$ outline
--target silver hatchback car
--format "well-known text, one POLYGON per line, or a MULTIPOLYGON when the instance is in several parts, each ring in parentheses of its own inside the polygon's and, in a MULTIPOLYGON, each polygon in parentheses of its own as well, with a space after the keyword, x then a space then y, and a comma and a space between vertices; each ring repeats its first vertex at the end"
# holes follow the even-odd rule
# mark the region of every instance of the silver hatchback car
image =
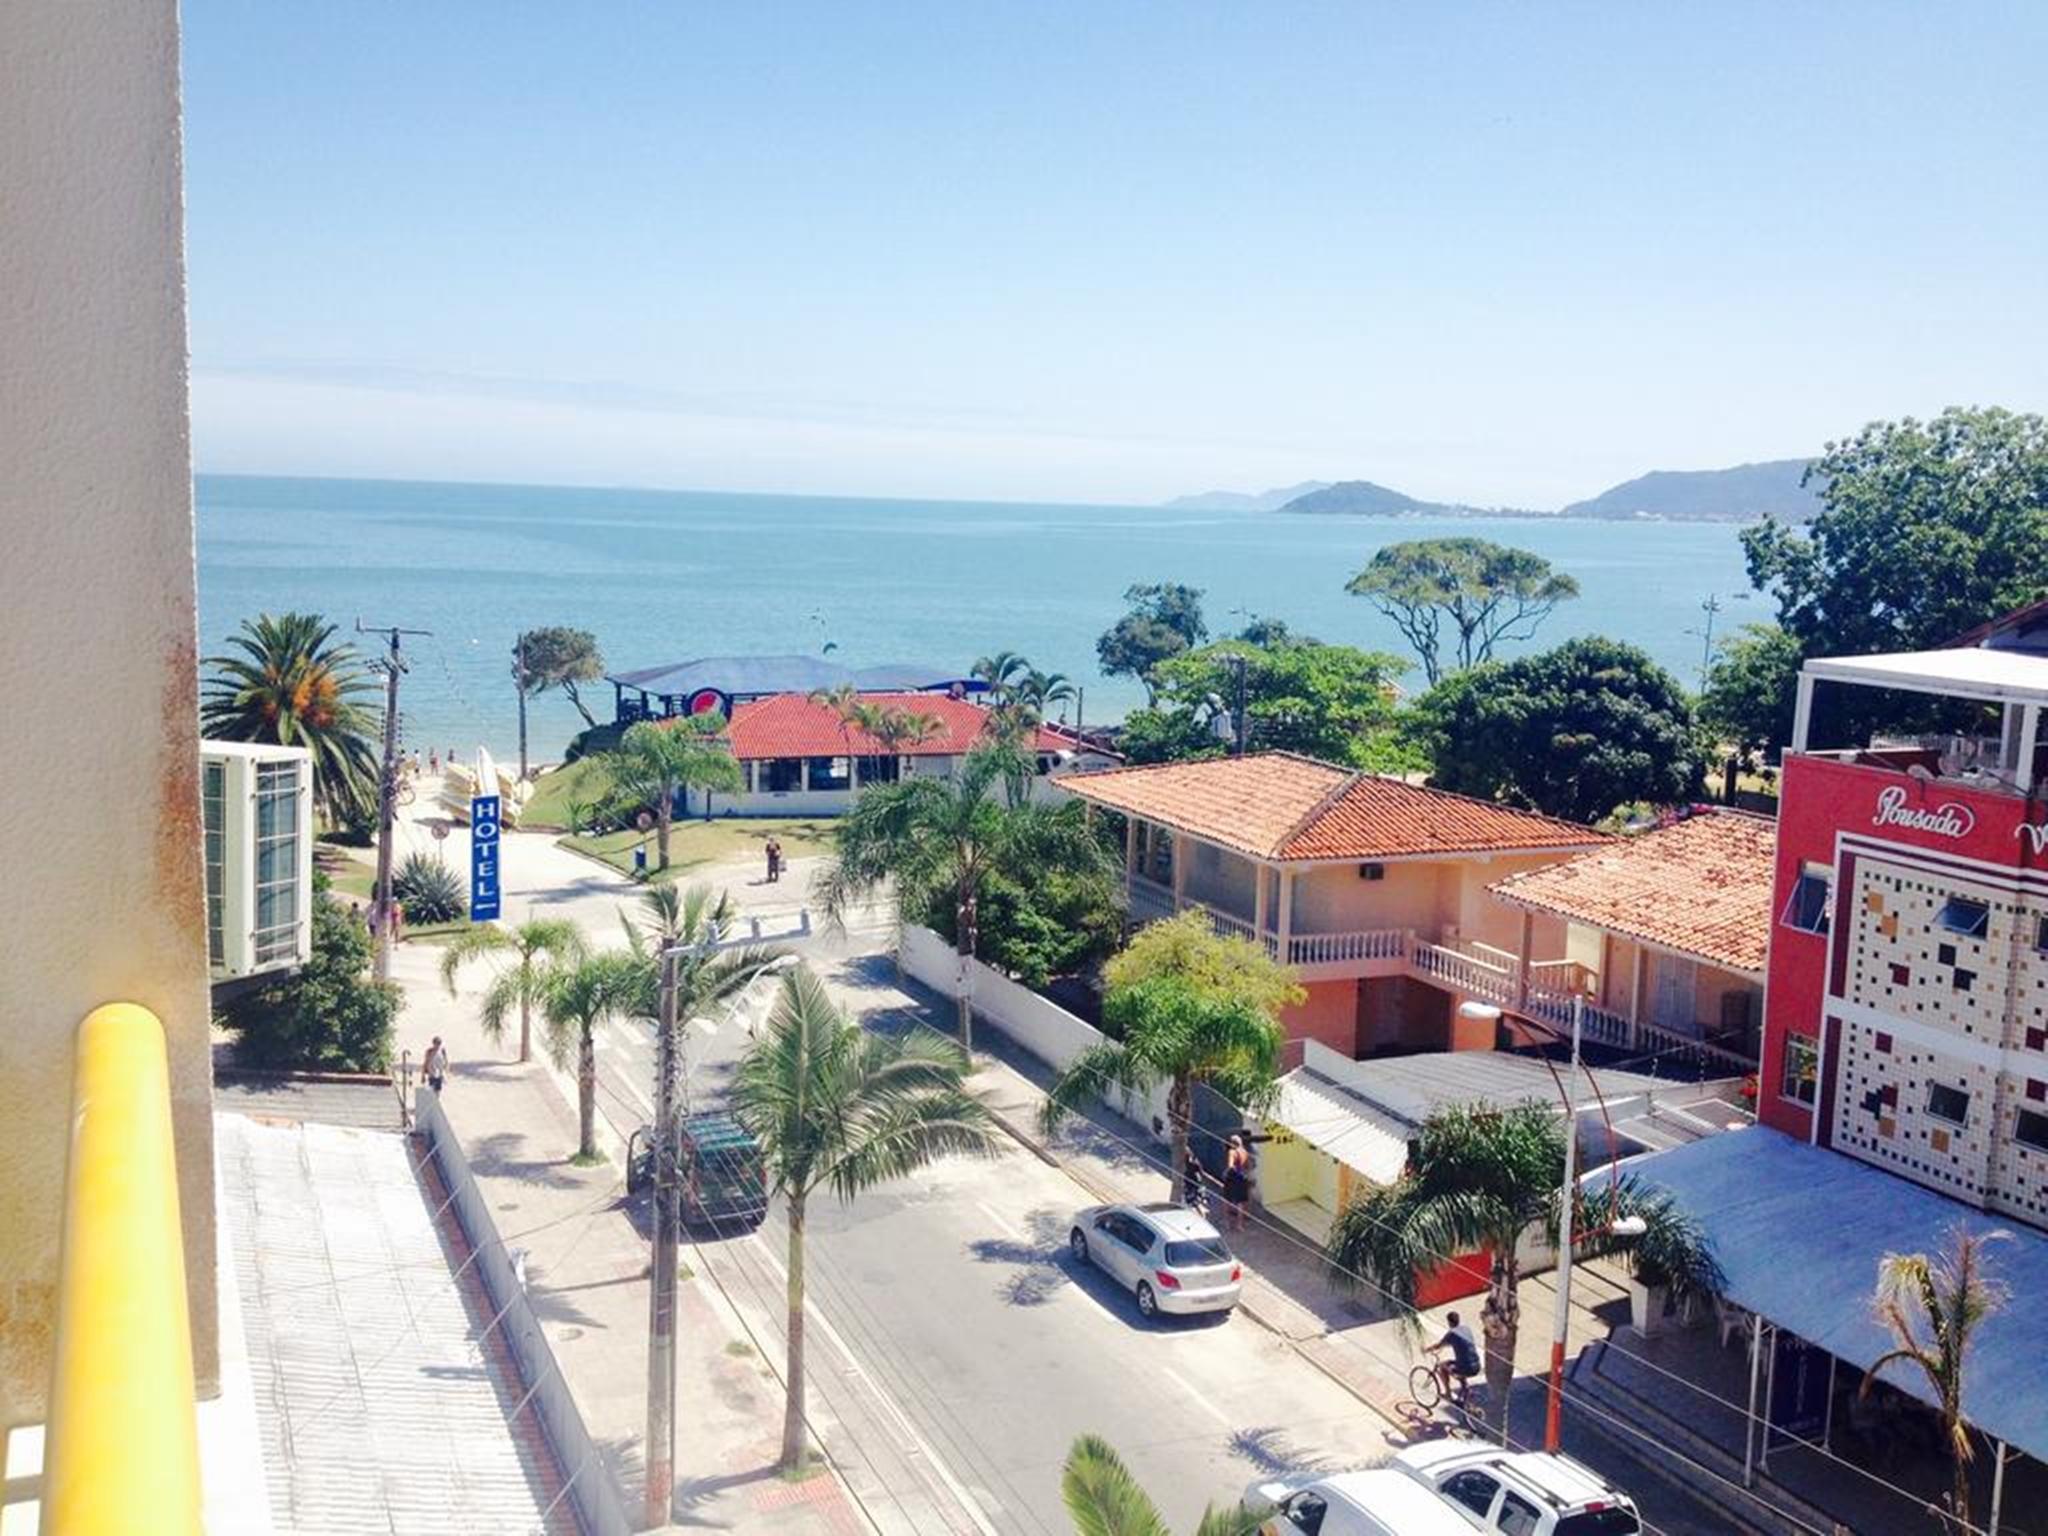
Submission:
POLYGON ((1217 1230, 1206 1219, 1184 1206, 1165 1202, 1140 1205, 1120 1204, 1087 1208, 1077 1215, 1068 1240, 1075 1260, 1094 1264, 1134 1292, 1139 1312, 1148 1318, 1160 1313, 1185 1314, 1227 1311, 1238 1302, 1243 1270, 1217 1230))

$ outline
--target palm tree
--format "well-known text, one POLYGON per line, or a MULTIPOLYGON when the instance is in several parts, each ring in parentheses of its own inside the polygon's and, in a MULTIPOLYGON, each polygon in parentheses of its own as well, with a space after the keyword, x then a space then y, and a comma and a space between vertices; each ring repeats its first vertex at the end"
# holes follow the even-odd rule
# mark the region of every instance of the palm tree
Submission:
MULTIPOLYGON (((1334 1220, 1326 1251, 1340 1286, 1375 1290, 1402 1308, 1413 1325, 1417 1280, 1460 1256, 1484 1250, 1491 1259, 1487 1296, 1482 1308, 1488 1386, 1496 1412, 1504 1416, 1513 1379, 1519 1324, 1519 1243, 1535 1229, 1556 1234, 1566 1125, 1557 1109, 1531 1101, 1505 1108, 1460 1106, 1437 1111, 1421 1126, 1407 1170, 1392 1184, 1378 1186, 1348 1203, 1334 1220)), ((1575 1253, 1624 1252, 1642 1278, 1652 1272, 1679 1300, 1710 1297, 1722 1279, 1698 1226, 1663 1196, 1624 1176, 1598 1198, 1600 1209, 1574 1215, 1575 1253), (1617 1239, 1608 1232, 1616 1218, 1642 1217, 1646 1231, 1634 1239, 1617 1239)))
MULTIPOLYGON (((1276 1015, 1277 1008, 1302 995, 1291 974, 1268 955, 1262 945, 1216 934, 1204 913, 1191 912, 1173 920, 1172 928, 1187 929, 1185 943, 1155 947, 1164 958, 1156 965, 1125 966, 1104 997, 1104 1023, 1113 1037, 1076 1056, 1050 1089, 1040 1117, 1048 1133, 1084 1105, 1096 1102, 1111 1088, 1143 1093, 1162 1081, 1168 1085, 1167 1117, 1172 1143, 1171 1178, 1181 1180, 1187 1167, 1195 1084, 1207 1084, 1241 1110, 1256 1111, 1272 1100, 1286 1034, 1276 1015)), ((1154 935, 1150 929, 1112 967, 1135 952, 1154 935)), ((1188 1200, 1194 1192, 1182 1186, 1179 1197, 1188 1200)))
MULTIPOLYGON (((938 899, 951 901, 956 948, 964 965, 976 955, 978 902, 985 881, 998 868, 1027 869, 1050 864, 1077 871, 1106 865, 1106 856, 1074 801, 1058 807, 1007 803, 990 793, 1016 769, 1014 755, 985 747, 969 752, 953 780, 915 779, 877 788, 857 802, 836 825, 834 860, 819 876, 815 891, 829 920, 840 924, 852 906, 893 879, 899 908, 919 912, 938 899)), ((972 1049, 971 1003, 963 984, 957 998, 962 1047, 972 1049)))
POLYGON ((656 949, 696 943, 708 935, 714 935, 729 925, 735 910, 729 894, 699 883, 682 892, 673 883, 648 887, 639 894, 636 914, 620 913, 630 946, 652 945, 656 949))
POLYGON ((1896 1345, 1869 1366, 1860 1391, 1868 1394, 1884 1367, 1901 1362, 1917 1367, 1934 1393, 1950 1453, 1952 1483, 1948 1498, 1950 1515, 1959 1530, 1971 1530, 1969 1469, 1974 1453, 1962 1406, 1967 1351, 1979 1326, 2000 1309, 2007 1298, 2007 1288, 1987 1273, 1984 1250, 1991 1242, 2010 1238, 2007 1231, 1974 1232, 1960 1222, 1951 1229, 1949 1250, 1937 1261, 1924 1254, 1886 1253, 1880 1261, 1872 1305, 1877 1319, 1891 1333, 1896 1345))
POLYGON ((943 723, 934 715, 885 705, 868 707, 861 720, 861 728, 878 741, 887 753, 898 756, 904 747, 917 745, 938 735, 943 729, 943 723))
POLYGON ((986 683, 990 694, 996 703, 1000 704, 1008 701, 1019 679, 1031 670, 1029 661, 1022 654, 1002 649, 992 655, 979 658, 970 669, 970 676, 986 683))
MULTIPOLYGON (((1086 1433, 1075 1439, 1062 1470, 1062 1496, 1078 1536, 1169 1536, 1168 1527, 1156 1507, 1107 1440, 1086 1433)), ((1265 1527, 1260 1519, 1241 1505, 1219 1509, 1211 1505, 1196 1528, 1196 1536, 1254 1536, 1265 1527)))
POLYGON ((739 765, 720 739, 717 721, 686 717, 678 720, 638 723, 626 730, 618 748, 604 757, 605 765, 619 795, 651 804, 656 820, 659 871, 670 868, 670 836, 677 797, 692 789, 738 791, 744 782, 739 765))
POLYGON ((1015 690, 1020 700, 1030 705, 1040 719, 1044 718, 1050 706, 1071 701, 1076 695, 1075 687, 1065 674, 1057 672, 1044 672, 1032 667, 1027 671, 1015 690))
POLYGON ((211 738, 304 747, 312 753, 314 795, 329 823, 366 818, 375 798, 379 774, 374 736, 377 721, 365 701, 375 693, 367 668, 352 647, 333 641, 337 627, 315 614, 293 612, 246 621, 226 642, 239 653, 205 658, 211 670, 201 704, 202 731, 211 738))
POLYGON ((646 1015, 653 1006, 646 958, 634 953, 616 951, 587 956, 574 965, 557 970, 550 979, 543 1005, 548 1051, 558 1067, 566 1070, 573 1054, 577 1066, 579 1132, 578 1161, 591 1162, 598 1159, 595 1137, 596 1091, 595 1030, 607 1018, 646 1015))
POLYGON ((440 975, 448 994, 455 997, 457 974, 469 960, 488 955, 504 960, 484 995, 480 1024, 493 1044, 501 1039, 510 1013, 516 1008, 519 1019, 519 1062, 531 1060, 531 1029, 533 1010, 544 1005, 548 987, 558 970, 577 964, 586 954, 581 934, 573 923, 560 919, 531 919, 512 928, 490 923, 474 925, 458 933, 443 952, 440 975))
POLYGON ((759 1040, 739 1063, 732 1094, 733 1113, 760 1143, 768 1185, 786 1202, 788 1236, 786 1405, 781 1464, 787 1472, 801 1472, 807 1457, 804 1398, 804 1235, 808 1199, 826 1189, 846 1203, 883 1182, 909 1174, 950 1153, 993 1155, 994 1145, 986 1113, 965 1088, 966 1058, 954 1045, 923 1031, 896 1042, 865 1032, 841 1013, 815 975, 800 966, 784 975, 776 1005, 759 1040))

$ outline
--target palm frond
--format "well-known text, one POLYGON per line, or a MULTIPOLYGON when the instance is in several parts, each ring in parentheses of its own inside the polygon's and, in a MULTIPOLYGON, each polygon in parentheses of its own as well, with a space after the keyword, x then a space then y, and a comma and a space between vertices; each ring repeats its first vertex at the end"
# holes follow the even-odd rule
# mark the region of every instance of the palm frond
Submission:
POLYGON ((1108 1442, 1091 1434, 1077 1437, 1062 1469, 1062 1498, 1078 1536, 1168 1536, 1167 1528, 1155 1505, 1108 1442))

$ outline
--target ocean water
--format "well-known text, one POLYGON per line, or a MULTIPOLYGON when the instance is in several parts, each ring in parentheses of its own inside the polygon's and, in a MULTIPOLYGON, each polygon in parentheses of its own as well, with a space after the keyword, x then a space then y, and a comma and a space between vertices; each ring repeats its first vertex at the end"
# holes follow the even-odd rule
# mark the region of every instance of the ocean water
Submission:
MULTIPOLYGON (((610 669, 637 669, 704 655, 825 652, 854 665, 910 660, 963 669, 982 654, 1008 648, 1083 685, 1086 720, 1109 721, 1143 700, 1136 684, 1097 672, 1094 641, 1123 611, 1122 592, 1135 581, 1175 580, 1201 587, 1212 632, 1236 631, 1251 614, 1278 616, 1317 638, 1407 654, 1391 623, 1343 586, 1383 543, 1463 533, 1532 548, 1581 581, 1583 597, 1560 607, 1522 652, 1587 632, 1637 643, 1691 686, 1701 668, 1703 600, 1720 597, 1717 635, 1770 610, 1749 593, 1733 525, 1505 519, 1389 519, 1096 506, 887 500, 381 481, 200 476, 197 486, 201 652, 212 655, 243 617, 307 608, 340 622, 431 629, 432 637, 410 640, 400 716, 407 746, 517 753, 516 702, 509 675, 511 641, 523 627, 560 623, 594 631, 610 669)), ((554 758, 582 722, 565 698, 549 693, 530 707, 532 755, 554 758)), ((595 714, 609 719, 613 691, 601 682, 583 691, 595 714)))

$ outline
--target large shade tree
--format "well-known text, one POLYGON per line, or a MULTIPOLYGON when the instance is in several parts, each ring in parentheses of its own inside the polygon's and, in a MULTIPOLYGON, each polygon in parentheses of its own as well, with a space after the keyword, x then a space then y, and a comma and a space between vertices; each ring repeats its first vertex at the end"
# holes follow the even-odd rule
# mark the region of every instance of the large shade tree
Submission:
POLYGON ((603 763, 616 797, 650 807, 655 820, 659 870, 667 870, 671 865, 670 840, 677 800, 691 790, 738 792, 745 782, 739 766, 719 734, 719 721, 685 716, 675 720, 640 722, 627 729, 616 750, 603 755, 603 763))
MULTIPOLYGON (((1170 1536, 1170 1529, 1154 1503, 1111 1445, 1101 1437, 1084 1433, 1074 1441, 1062 1469, 1061 1494, 1077 1536, 1170 1536)), ((1267 1528, 1263 1519, 1242 1505, 1208 1508, 1195 1528, 1195 1536, 1255 1536, 1267 1528)))
POLYGON ((807 1459, 805 1404, 805 1234, 809 1201, 825 1191, 848 1203, 882 1183, 901 1178, 948 1154, 992 1155, 994 1146, 986 1113, 965 1088, 966 1058, 954 1045, 924 1031, 894 1041, 865 1031, 845 1017, 816 976, 800 966, 783 976, 777 1001, 760 1036, 739 1063, 732 1090, 732 1111, 759 1143, 769 1191, 784 1201, 787 1225, 786 1398, 781 1463, 786 1472, 801 1472, 807 1459))
POLYGON ((1747 624, 1727 643, 1709 669, 1698 707, 1703 725, 1745 762, 1754 763, 1759 757, 1777 751, 1789 742, 1795 708, 1797 680, 1803 658, 1798 638, 1776 624, 1747 624))
MULTIPOLYGON (((1412 1323, 1419 1280, 1457 1258, 1482 1251, 1490 1257, 1489 1280, 1481 1314, 1491 1401, 1496 1416, 1505 1410, 1512 1381, 1519 1326, 1520 1244, 1535 1233, 1555 1240, 1565 1162, 1565 1123, 1558 1107, 1530 1102, 1504 1108, 1460 1106, 1437 1111, 1426 1120, 1415 1140, 1408 1169, 1392 1184, 1377 1186, 1346 1204, 1336 1217, 1325 1250, 1340 1288, 1369 1290, 1403 1310, 1412 1323)), ((1663 1284, 1678 1299, 1705 1298, 1720 1286, 1721 1275, 1696 1223, 1665 1197, 1624 1176, 1607 1189, 1582 1195, 1572 1223, 1575 1253, 1622 1252, 1641 1278, 1663 1284), (1646 1225, 1642 1236, 1624 1241, 1610 1235, 1614 1219, 1639 1216, 1646 1225)))
POLYGON ((456 996, 458 973, 472 961, 488 958, 496 967, 482 998, 479 1022, 488 1040, 500 1041, 515 1011, 519 1022, 518 1061, 530 1061, 534 1012, 544 1009, 549 986, 562 969, 573 966, 585 957, 585 947, 577 925, 564 919, 531 918, 517 925, 475 924, 456 934, 444 950, 439 974, 450 997, 456 996))
POLYGON ((547 626, 523 631, 513 642, 511 670, 519 705, 520 777, 529 776, 527 706, 529 698, 553 688, 563 691, 589 728, 597 726, 597 720, 581 698, 579 685, 598 680, 603 674, 603 657, 593 634, 586 630, 560 626, 547 626))
POLYGON ((313 613, 291 612, 242 621, 239 632, 227 638, 231 653, 210 657, 200 708, 203 735, 218 739, 302 747, 311 751, 315 802, 328 822, 367 822, 376 802, 379 773, 374 735, 381 720, 370 704, 376 691, 368 668, 353 647, 334 638, 338 627, 313 613))
POLYGON ((856 905, 893 882, 900 910, 921 911, 942 900, 951 908, 956 952, 964 962, 957 1006, 961 1042, 971 1050, 972 1018, 964 964, 978 953, 979 904, 985 883, 995 871, 1039 865, 1080 872, 1101 868, 1108 858, 1077 801, 1055 806, 1005 797, 1000 791, 1027 768, 1014 752, 982 746, 967 755, 952 779, 919 778, 879 787, 862 797, 835 826, 833 856, 818 878, 817 893, 827 917, 837 924, 856 905))
POLYGON ((1432 686, 1447 673, 1488 661, 1500 643, 1530 638, 1559 603, 1579 596, 1577 579, 1553 569, 1547 559, 1532 552, 1468 536, 1396 543, 1381 548, 1347 586, 1348 592, 1365 598, 1390 618, 1416 651, 1432 686))
POLYGON ((1213 755, 1234 735, 1234 716, 1243 708, 1246 745, 1261 750, 1287 750, 1359 767, 1387 768, 1385 756, 1395 719, 1396 680, 1408 665, 1393 655, 1288 638, 1264 648, 1243 640, 1218 642, 1168 659, 1153 669, 1154 708, 1134 712, 1127 725, 1136 736, 1141 755, 1152 761, 1152 745, 1188 748, 1187 756, 1213 755))
POLYGON ((1433 783, 1441 788, 1491 798, 1578 822, 1595 823, 1631 802, 1671 805, 1699 794, 1708 754, 1689 699, 1678 682, 1635 646, 1587 636, 1533 657, 1488 664, 1448 677, 1418 701, 1412 726, 1434 761, 1433 783))
POLYGON ((1171 1174, 1184 1201, 1194 1196, 1185 1184, 1196 1084, 1207 1085, 1243 1112, 1256 1112, 1273 1098, 1286 1034, 1278 1013, 1306 995, 1289 971, 1271 958, 1262 944, 1217 933, 1205 912, 1194 909, 1146 928, 1105 967, 1104 1025, 1109 1038, 1075 1058, 1052 1085, 1040 1116, 1047 1131, 1112 1090, 1141 1094, 1163 1082, 1167 1087, 1167 1120, 1172 1149, 1171 1174))
POLYGON ((1146 688, 1148 700, 1153 697, 1152 671, 1160 662, 1202 644, 1209 635, 1201 607, 1202 590, 1178 583, 1139 583, 1125 590, 1128 612, 1097 640, 1097 653, 1101 670, 1108 676, 1132 676, 1146 688))

